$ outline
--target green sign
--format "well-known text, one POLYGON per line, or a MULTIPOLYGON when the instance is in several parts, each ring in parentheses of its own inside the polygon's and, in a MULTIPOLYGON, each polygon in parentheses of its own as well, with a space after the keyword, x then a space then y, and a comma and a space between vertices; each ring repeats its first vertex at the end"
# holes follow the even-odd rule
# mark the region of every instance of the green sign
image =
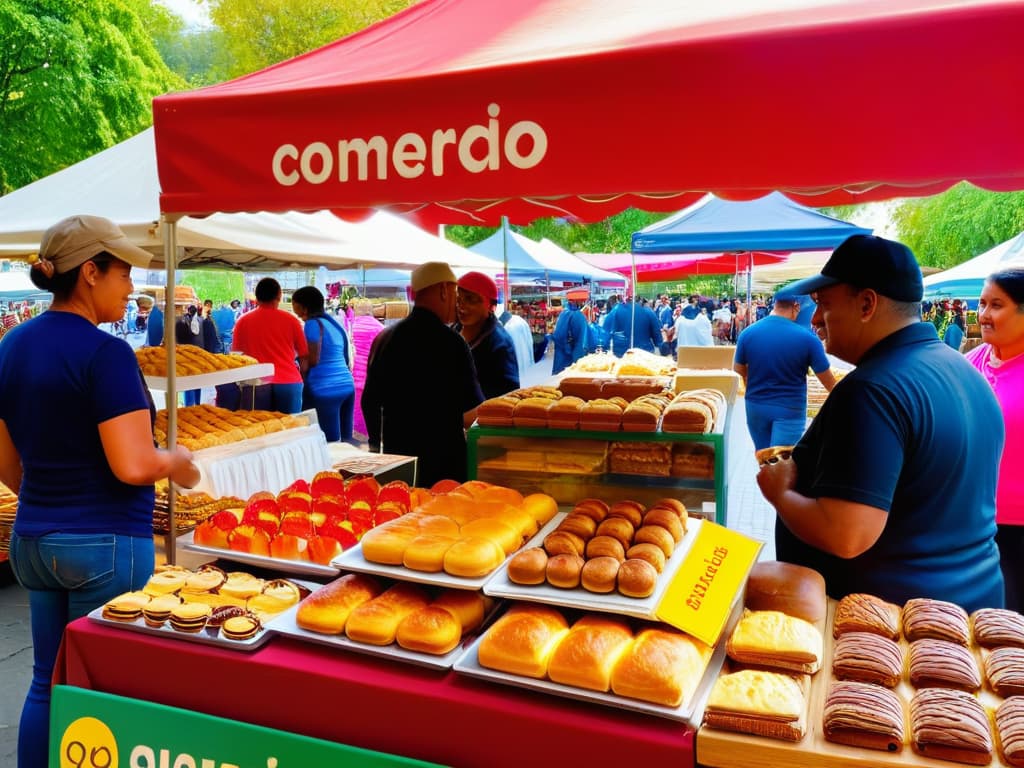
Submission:
POLYGON ((314 768, 321 765, 336 768, 384 768, 437 765, 403 757, 390 755, 142 701, 68 686, 55 686, 52 697, 49 765, 53 768, 314 768))

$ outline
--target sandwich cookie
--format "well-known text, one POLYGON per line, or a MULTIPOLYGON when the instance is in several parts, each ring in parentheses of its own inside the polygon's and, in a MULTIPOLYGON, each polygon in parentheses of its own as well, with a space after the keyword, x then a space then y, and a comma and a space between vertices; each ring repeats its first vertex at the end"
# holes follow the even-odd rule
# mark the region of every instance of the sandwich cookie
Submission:
POLYGON ((199 603, 185 603, 171 610, 169 621, 171 628, 177 631, 188 633, 196 633, 204 628, 212 611, 210 606, 199 603))

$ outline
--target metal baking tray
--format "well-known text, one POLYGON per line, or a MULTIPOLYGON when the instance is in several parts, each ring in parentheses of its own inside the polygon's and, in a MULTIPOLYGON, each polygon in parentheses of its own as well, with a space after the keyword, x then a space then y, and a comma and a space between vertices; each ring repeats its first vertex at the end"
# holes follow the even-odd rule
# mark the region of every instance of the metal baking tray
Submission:
POLYGON ((176 539, 178 543, 184 550, 210 555, 219 559, 234 561, 244 564, 289 574, 323 577, 337 577, 340 569, 332 565, 323 565, 306 561, 289 560, 245 553, 233 550, 194 544, 194 529, 176 539))

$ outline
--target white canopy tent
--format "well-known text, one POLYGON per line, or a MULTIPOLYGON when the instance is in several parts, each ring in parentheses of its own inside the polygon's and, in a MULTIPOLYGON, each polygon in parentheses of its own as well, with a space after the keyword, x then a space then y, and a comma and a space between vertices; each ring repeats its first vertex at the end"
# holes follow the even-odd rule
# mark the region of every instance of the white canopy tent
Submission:
POLYGON ((956 298, 979 299, 986 277, 997 270, 1011 266, 1024 268, 1024 232, 969 260, 949 269, 929 276, 924 279, 925 299, 956 298))

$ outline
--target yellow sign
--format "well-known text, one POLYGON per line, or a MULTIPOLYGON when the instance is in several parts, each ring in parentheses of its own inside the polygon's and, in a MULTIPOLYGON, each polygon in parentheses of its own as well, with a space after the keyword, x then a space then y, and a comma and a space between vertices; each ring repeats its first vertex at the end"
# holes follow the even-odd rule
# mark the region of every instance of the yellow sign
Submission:
POLYGON ((655 611, 658 619, 680 629, 710 645, 716 644, 739 593, 763 544, 728 528, 704 520, 693 544, 655 611))
POLYGON ((116 740, 111 730, 103 721, 93 717, 80 717, 68 725, 61 740, 60 751, 60 768, 118 768, 118 750, 116 740))

